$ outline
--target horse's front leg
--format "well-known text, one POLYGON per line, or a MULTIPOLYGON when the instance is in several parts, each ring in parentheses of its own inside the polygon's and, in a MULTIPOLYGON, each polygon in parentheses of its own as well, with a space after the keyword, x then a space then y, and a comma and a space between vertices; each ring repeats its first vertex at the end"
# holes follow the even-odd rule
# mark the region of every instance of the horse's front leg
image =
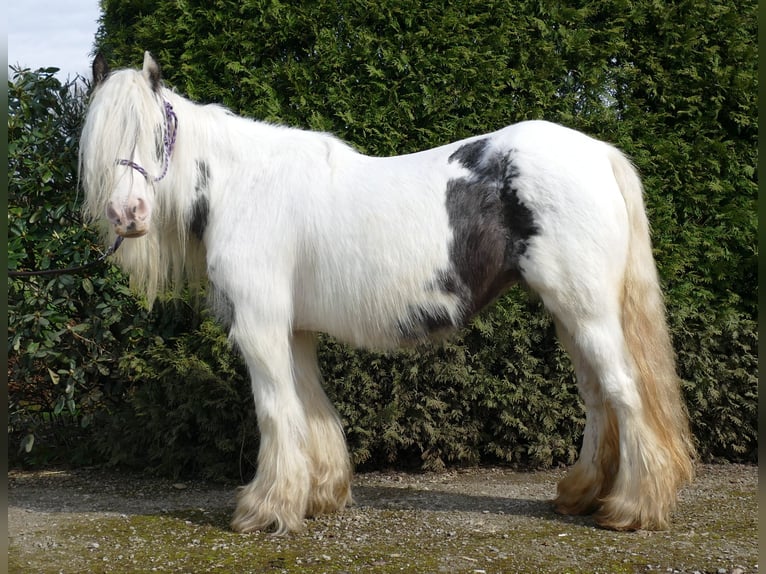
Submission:
POLYGON ((238 312, 230 333, 245 358, 251 377, 260 434, 260 446, 256 477, 239 492, 237 507, 232 522, 232 528, 242 533, 275 527, 276 533, 281 534, 302 529, 308 508, 311 483, 310 462, 306 455, 307 423, 305 412, 296 391, 291 360, 289 326, 264 324, 253 317, 238 312))
POLYGON ((309 517, 343 509, 351 500, 351 486, 352 470, 342 425, 339 415, 325 393, 322 387, 316 352, 317 341, 314 333, 298 332, 293 335, 291 346, 296 384, 307 419, 307 455, 310 465, 311 487, 307 511, 309 517))

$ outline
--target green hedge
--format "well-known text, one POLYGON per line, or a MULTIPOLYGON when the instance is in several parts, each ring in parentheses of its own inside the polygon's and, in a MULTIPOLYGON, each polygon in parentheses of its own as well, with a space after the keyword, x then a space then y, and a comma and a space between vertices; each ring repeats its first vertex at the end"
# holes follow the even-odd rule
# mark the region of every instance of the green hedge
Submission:
MULTIPOLYGON (((757 440, 756 220, 757 74, 755 2, 582 1, 574 7, 547 6, 538 2, 428 2, 385 0, 368 5, 346 0, 321 0, 294 6, 270 1, 197 3, 106 0, 97 43, 114 65, 139 66, 144 48, 157 55, 169 83, 194 100, 223 103, 251 117, 333 132, 370 154, 399 154, 426 148, 533 117, 561 122, 617 144, 633 158, 644 178, 657 260, 667 297, 670 325, 694 431, 702 458, 755 461, 757 440)), ((125 291, 125 279, 113 268, 91 277, 10 283, 12 437, 20 443, 33 433, 39 440, 21 461, 90 460, 148 468, 165 474, 192 473, 211 477, 251 473, 257 444, 248 380, 240 360, 227 349, 225 334, 183 298, 146 311, 125 291), (90 424, 69 433, 50 431, 50 421, 69 416, 61 428, 90 424), (32 389, 45 389, 46 398, 30 409, 32 389)), ((325 338, 319 352, 327 390, 343 418, 354 462, 361 466, 402 465, 427 467, 497 461, 542 466, 574 461, 584 422, 569 363, 556 341, 549 317, 522 290, 513 290, 460 335, 440 345, 384 355, 357 351, 325 338)), ((77 220, 59 220, 76 209, 75 154, 81 99, 44 74, 24 73, 11 81, 9 237, 12 266, 31 267, 89 258, 94 254, 92 234, 77 220)))
MULTIPOLYGON (((193 327, 193 314, 169 305, 149 314, 129 291, 125 278, 108 264, 87 274, 9 279, 8 287, 9 450, 13 461, 20 453, 28 462, 66 461, 92 463, 89 444, 94 418, 113 402, 120 405, 127 384, 118 367, 126 348, 138 352, 153 336, 172 337, 193 327)), ((44 270, 73 266, 97 259, 101 252, 95 231, 82 223, 79 206, 82 196, 77 187, 77 147, 84 109, 86 85, 76 79, 62 84, 55 76, 56 68, 35 71, 14 69, 8 86, 9 98, 8 134, 9 162, 8 260, 11 270, 44 270)))

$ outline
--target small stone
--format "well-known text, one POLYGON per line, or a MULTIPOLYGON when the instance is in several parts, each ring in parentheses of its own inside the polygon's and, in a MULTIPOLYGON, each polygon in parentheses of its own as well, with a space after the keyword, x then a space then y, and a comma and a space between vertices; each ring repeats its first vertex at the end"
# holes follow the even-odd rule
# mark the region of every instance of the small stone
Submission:
POLYGON ((173 486, 174 489, 179 490, 185 490, 187 487, 187 485, 183 483, 174 483, 173 486))

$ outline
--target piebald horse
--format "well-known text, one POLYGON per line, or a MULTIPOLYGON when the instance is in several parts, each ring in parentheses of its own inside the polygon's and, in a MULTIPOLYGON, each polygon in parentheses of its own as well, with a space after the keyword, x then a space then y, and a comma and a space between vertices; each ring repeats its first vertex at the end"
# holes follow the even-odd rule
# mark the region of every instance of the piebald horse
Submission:
POLYGON ((305 518, 342 509, 351 501, 352 469, 339 416, 323 391, 317 363, 315 333, 323 332, 359 347, 387 349, 458 329, 512 285, 521 282, 542 299, 572 360, 587 416, 580 458, 558 485, 554 506, 560 514, 594 513, 597 524, 619 530, 666 528, 680 487, 692 479, 694 453, 671 346, 639 176, 619 150, 571 129, 543 121, 527 121, 422 152, 392 157, 368 157, 333 136, 245 119, 218 105, 197 105, 166 87, 153 57, 146 52, 142 70, 110 70, 101 55, 93 63, 94 87, 81 138, 80 171, 88 217, 102 222, 105 239, 128 238, 114 257, 151 304, 157 293, 185 281, 206 282, 211 304, 249 368, 260 433, 257 474, 240 492, 231 527, 242 532, 273 528, 278 534, 301 529, 305 518))

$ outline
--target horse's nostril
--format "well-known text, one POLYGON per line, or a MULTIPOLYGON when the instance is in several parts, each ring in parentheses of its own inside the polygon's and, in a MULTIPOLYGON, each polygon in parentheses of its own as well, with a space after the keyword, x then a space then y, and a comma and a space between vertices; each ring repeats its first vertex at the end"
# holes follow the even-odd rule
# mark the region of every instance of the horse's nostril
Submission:
POLYGON ((118 211, 114 209, 111 203, 106 207, 106 215, 108 220, 114 225, 121 225, 121 218, 118 211))

